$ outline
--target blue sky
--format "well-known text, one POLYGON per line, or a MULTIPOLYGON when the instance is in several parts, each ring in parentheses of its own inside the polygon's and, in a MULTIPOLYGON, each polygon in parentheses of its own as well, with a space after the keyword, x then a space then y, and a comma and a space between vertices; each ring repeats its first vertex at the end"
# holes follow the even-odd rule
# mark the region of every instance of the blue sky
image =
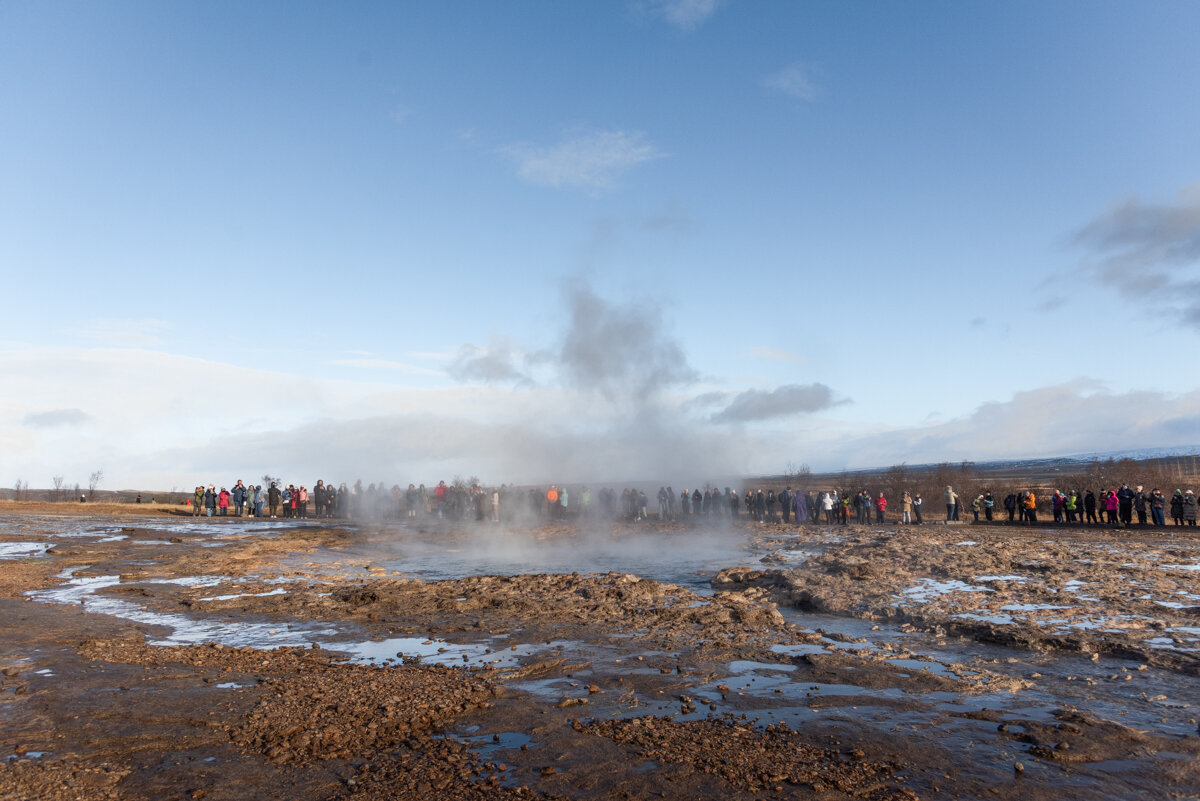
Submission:
POLYGON ((1185 445, 1200 442, 1196 344, 1200 325, 1199 6, 1193 3, 811 3, 636 0, 628 3, 0 3, 0 264, 7 279, 0 357, 0 484, 20 477, 37 487, 104 469, 107 485, 170 488, 237 475, 403 481, 476 474, 488 481, 689 480, 807 465, 820 469, 1185 445))

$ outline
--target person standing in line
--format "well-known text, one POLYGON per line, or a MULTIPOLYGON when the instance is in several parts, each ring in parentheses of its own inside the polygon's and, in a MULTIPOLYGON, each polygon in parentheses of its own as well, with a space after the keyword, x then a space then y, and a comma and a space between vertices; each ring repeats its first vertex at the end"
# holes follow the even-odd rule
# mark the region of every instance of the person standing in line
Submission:
POLYGON ((1127 526, 1132 525, 1133 505, 1136 493, 1130 487, 1127 483, 1123 483, 1116 494, 1118 501, 1119 518, 1122 525, 1127 526))
POLYGON ((271 518, 277 518, 281 499, 281 494, 276 482, 271 482, 270 486, 267 493, 267 497, 269 512, 271 518))
POLYGON ((231 492, 233 509, 234 509, 234 516, 240 517, 243 512, 245 504, 245 487, 242 480, 238 479, 235 485, 231 492))
POLYGON ((1195 527, 1197 523, 1197 502, 1192 489, 1185 490, 1183 498, 1183 515, 1184 521, 1188 526, 1195 527))
POLYGON ((1085 524, 1096 524, 1098 521, 1096 512, 1097 508, 1097 500, 1093 491, 1089 488, 1084 495, 1085 524))
POLYGON ((210 484, 204 495, 204 503, 206 515, 211 518, 216 514, 217 500, 217 494, 215 491, 215 485, 210 484))
POLYGON ((218 505, 220 516, 226 516, 231 503, 231 495, 225 487, 222 487, 218 496, 218 505))
POLYGON ((1139 525, 1145 525, 1147 518, 1147 496, 1142 485, 1137 485, 1133 500, 1133 507, 1134 511, 1137 516, 1139 525))
POLYGON ((1026 522, 1036 524, 1037 522, 1037 501, 1034 492, 1031 491, 1025 494, 1024 505, 1026 516, 1026 522))
POLYGON ((1165 516, 1166 498, 1158 488, 1154 488, 1149 495, 1149 502, 1153 525, 1158 526, 1165 526, 1165 516))
POLYGON ((802 523, 806 522, 809 518, 807 498, 801 492, 796 492, 793 497, 793 507, 795 524, 798 526, 802 523))
POLYGON ((197 517, 204 513, 203 512, 205 493, 203 486, 197 486, 194 490, 192 501, 192 516, 197 517))
POLYGON ((1171 499, 1170 503, 1171 513, 1174 525, 1179 526, 1183 526, 1183 506, 1184 508, 1183 494, 1180 489, 1176 489, 1174 494, 1171 499))
POLYGON ((315 513, 314 517, 322 518, 326 501, 326 491, 324 483, 322 479, 318 479, 311 494, 311 500, 314 506, 315 513))
MULTIPOLYGON (((448 488, 444 480, 441 480, 434 490, 434 495, 436 499, 437 509, 437 517, 440 519, 444 518, 445 514, 446 500, 448 488)), ((554 500, 557 501, 557 492, 554 490, 554 500)), ((551 490, 555 489, 551 486, 551 490)))
POLYGON ((947 486, 944 495, 946 507, 946 520, 951 521, 955 519, 955 512, 958 502, 958 495, 954 491, 952 486, 947 486))
POLYGON ((1120 507, 1120 500, 1116 490, 1109 490, 1105 499, 1106 521, 1110 526, 1115 526, 1119 524, 1119 520, 1118 515, 1120 507))

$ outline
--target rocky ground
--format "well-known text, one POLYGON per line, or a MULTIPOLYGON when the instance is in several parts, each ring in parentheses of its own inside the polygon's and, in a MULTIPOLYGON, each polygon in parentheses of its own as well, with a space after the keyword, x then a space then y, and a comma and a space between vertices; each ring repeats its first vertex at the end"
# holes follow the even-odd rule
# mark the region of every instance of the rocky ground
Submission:
POLYGON ((1016 529, 1004 526, 830 527, 649 525, 589 527, 555 525, 511 533, 532 570, 427 577, 431 566, 489 551, 503 536, 472 523, 248 525, 241 521, 192 521, 157 512, 59 515, 7 508, 0 525, 0 798, 29 799, 829 798, 1200 798, 1200 745, 1190 687, 1196 689, 1200 542, 1176 534, 1016 529), (716 537, 722 545, 707 576, 670 581, 656 562, 632 558, 622 571, 546 570, 535 555, 667 557, 716 537))

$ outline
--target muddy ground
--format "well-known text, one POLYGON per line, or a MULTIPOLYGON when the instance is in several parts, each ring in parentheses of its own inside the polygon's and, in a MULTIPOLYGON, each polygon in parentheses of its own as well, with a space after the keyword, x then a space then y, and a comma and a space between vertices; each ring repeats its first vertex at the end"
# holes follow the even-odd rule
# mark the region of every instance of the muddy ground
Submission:
POLYGON ((852 799, 973 798, 1200 798, 1200 540, 1188 533, 976 526, 831 526, 639 524, 552 525, 520 530, 423 520, 374 523, 192 520, 160 510, 57 513, 7 507, 0 514, 0 799, 785 798, 852 799))

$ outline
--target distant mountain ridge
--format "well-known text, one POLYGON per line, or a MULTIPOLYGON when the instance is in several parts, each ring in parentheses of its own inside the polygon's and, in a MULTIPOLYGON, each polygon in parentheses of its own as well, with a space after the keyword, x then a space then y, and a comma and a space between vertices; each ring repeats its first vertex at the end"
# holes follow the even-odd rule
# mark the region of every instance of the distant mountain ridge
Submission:
MULTIPOLYGON (((1020 459, 1004 459, 970 462, 975 472, 986 473, 1001 471, 1068 472, 1073 468, 1084 466, 1094 461, 1100 461, 1128 459, 1139 461, 1193 457, 1200 457, 1200 445, 1179 446, 1095 452, 1051 457, 1035 457, 1020 459)), ((872 475, 885 473, 895 465, 866 468, 850 468, 822 471, 812 470, 813 476, 834 476, 846 473, 858 475, 872 475)), ((932 471, 945 461, 915 464, 905 464, 906 469, 915 472, 932 471)), ((783 480, 791 478, 787 473, 761 478, 783 480)), ((962 461, 947 461, 952 465, 959 465, 962 461)))

